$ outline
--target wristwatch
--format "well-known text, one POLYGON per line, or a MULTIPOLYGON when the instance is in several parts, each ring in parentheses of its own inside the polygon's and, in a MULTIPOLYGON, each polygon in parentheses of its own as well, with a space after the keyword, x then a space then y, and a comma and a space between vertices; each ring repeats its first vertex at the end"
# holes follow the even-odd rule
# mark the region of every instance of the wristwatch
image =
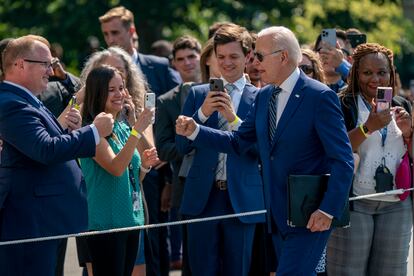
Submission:
POLYGON ((362 126, 364 131, 366 134, 370 134, 370 132, 367 126, 365 125, 367 124, 363 124, 363 126, 362 126))
POLYGON ((368 127, 363 123, 361 123, 359 127, 361 131, 366 138, 368 138, 368 137, 370 133, 368 127))

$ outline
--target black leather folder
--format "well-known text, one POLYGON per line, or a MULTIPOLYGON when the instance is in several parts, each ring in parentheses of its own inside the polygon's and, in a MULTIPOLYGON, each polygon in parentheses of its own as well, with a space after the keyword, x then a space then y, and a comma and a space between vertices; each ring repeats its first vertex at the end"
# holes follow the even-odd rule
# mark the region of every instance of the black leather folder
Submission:
MULTIPOLYGON (((288 181, 288 225, 292 227, 306 227, 309 219, 312 213, 319 208, 327 187, 329 175, 290 175, 288 181)), ((341 218, 339 219, 334 218, 332 222, 333 227, 350 227, 349 201, 347 201, 341 218)))

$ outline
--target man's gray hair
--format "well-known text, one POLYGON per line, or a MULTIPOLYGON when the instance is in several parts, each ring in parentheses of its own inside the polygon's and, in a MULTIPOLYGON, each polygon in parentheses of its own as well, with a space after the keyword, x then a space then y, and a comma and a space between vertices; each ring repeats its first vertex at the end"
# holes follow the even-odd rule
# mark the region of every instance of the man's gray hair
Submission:
MULTIPOLYGON (((288 51, 290 61, 296 66, 299 64, 302 59, 302 55, 301 53, 300 46, 296 37, 293 32, 289 29, 285 27, 281 26, 272 26, 262 30, 258 33, 258 37, 270 35, 272 37, 273 41, 280 49, 284 49, 288 51)), ((277 48, 273 50, 278 50, 277 48)))

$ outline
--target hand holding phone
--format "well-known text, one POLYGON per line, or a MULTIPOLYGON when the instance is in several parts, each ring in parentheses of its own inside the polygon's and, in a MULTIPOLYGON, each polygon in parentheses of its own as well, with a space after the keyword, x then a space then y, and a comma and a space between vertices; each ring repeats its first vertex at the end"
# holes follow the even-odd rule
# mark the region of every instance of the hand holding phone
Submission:
POLYGON ((391 87, 377 87, 376 104, 376 112, 380 112, 391 108, 391 103, 393 95, 393 88, 391 87))
POLYGON ((347 39, 349 42, 352 48, 356 48, 358 45, 366 43, 367 39, 366 34, 361 34, 351 33, 353 34, 348 34, 346 35, 347 39))

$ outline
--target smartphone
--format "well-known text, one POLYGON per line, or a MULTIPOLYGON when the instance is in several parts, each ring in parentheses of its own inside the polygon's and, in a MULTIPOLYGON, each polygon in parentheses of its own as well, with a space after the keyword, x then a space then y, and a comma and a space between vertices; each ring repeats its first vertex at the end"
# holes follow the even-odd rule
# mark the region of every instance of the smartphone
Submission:
POLYGON ((325 42, 326 43, 335 48, 336 46, 336 29, 323 29, 321 33, 321 41, 325 42))
POLYGON ((224 91, 224 84, 222 79, 220 78, 212 78, 209 80, 210 90, 211 91, 224 91))
POLYGON ((347 39, 349 42, 352 48, 356 48, 358 45, 366 43, 367 39, 366 34, 347 34, 347 39))
POLYGON ((156 101, 156 97, 155 93, 146 93, 145 98, 145 107, 148 108, 154 108, 155 106, 156 101))
POLYGON ((376 104, 376 111, 379 112, 390 108, 393 95, 393 88, 391 87, 377 87, 376 104))

